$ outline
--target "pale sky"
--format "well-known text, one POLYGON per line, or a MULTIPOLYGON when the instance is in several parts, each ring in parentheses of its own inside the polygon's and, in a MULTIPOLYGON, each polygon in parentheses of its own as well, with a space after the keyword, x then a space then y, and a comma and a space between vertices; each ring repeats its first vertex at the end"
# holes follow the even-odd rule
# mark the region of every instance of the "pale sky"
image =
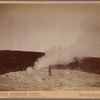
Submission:
MULTIPOLYGON (((98 40, 95 39, 97 38, 94 38, 95 34, 100 34, 100 4, 0 4, 0 50, 15 50, 34 51, 45 51, 51 48, 56 46, 57 47, 65 48, 67 47, 78 40, 80 41, 81 39, 79 40, 80 37, 85 38, 87 37, 87 41, 88 39, 88 38, 92 37, 92 39, 89 43, 94 40, 95 41, 96 41, 100 42, 99 40, 100 40, 98 36, 97 35, 98 40), (90 34, 92 33, 93 35, 90 34), (86 34, 88 35, 83 35, 86 34)), ((93 47, 94 45, 95 47, 95 42, 92 42, 93 47)), ((100 50, 98 46, 96 49, 100 50)), ((88 44, 87 47, 91 44, 88 44)), ((85 42, 86 43, 87 42, 83 39, 85 42)))

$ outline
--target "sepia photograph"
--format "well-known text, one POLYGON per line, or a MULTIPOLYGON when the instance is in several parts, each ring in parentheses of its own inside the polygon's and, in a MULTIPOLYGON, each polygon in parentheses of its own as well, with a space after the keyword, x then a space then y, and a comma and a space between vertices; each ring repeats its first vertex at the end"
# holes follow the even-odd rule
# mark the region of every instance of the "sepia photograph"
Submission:
POLYGON ((100 3, 36 3, 24 4, 0 4, 0 91, 100 91, 100 3))

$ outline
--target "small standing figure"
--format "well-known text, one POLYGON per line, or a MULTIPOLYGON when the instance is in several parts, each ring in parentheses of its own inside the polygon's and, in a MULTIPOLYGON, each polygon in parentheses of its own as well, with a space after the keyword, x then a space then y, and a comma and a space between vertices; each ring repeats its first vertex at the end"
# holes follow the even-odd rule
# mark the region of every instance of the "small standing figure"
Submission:
POLYGON ((48 75, 51 76, 52 75, 51 72, 51 66, 49 64, 49 70, 48 75))

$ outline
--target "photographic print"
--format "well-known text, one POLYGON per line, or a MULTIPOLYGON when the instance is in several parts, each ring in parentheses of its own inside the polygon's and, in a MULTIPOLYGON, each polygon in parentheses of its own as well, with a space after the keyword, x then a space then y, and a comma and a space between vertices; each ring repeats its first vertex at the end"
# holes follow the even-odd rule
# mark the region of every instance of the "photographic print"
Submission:
POLYGON ((100 91, 100 3, 33 3, 29 4, 25 3, 14 4, 0 4, 0 91, 58 91, 100 91))

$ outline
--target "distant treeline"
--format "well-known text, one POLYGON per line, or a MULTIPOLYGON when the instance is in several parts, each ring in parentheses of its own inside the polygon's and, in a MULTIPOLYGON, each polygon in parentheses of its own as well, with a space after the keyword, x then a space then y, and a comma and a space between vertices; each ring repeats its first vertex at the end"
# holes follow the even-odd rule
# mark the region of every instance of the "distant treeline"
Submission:
MULTIPOLYGON (((38 58, 39 58, 45 55, 45 53, 40 52, 36 52, 20 51, 16 51, 4 50, 0 50, 0 75, 3 74, 10 72, 19 71, 26 70, 27 67, 33 67, 38 58)), ((86 57, 81 59, 75 58, 74 61, 68 64, 65 64, 61 65, 61 64, 57 65, 53 65, 52 64, 53 68, 60 69, 66 69, 77 70, 81 71, 94 73, 99 74, 100 74, 100 58, 90 57, 86 57)))
POLYGON ((40 57, 46 54, 44 53, 38 52, 34 52, 20 51, 16 51, 4 50, 0 50, 0 74, 4 74, 8 72, 17 71, 24 70, 28 67, 30 67, 34 66, 35 61, 40 57))
POLYGON ((90 57, 85 57, 87 58, 79 59, 77 58, 72 62, 68 64, 62 65, 53 65, 53 68, 62 69, 66 69, 77 70, 87 72, 98 74, 100 74, 100 58, 90 57))

